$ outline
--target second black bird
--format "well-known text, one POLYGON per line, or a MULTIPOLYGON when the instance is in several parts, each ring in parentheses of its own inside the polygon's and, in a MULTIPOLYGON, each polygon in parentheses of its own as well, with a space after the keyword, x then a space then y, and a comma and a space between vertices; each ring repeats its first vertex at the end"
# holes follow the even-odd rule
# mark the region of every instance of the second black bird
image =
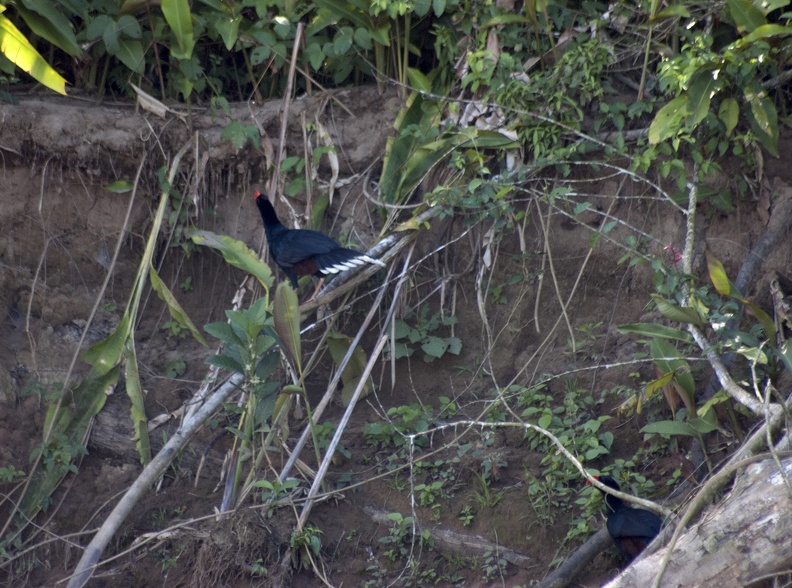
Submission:
MULTIPOLYGON (((634 559, 659 533, 662 521, 656 514, 648 510, 630 507, 621 499, 606 493, 605 500, 608 512, 607 517, 607 529, 616 546, 627 561, 634 559)), ((620 490, 618 483, 611 476, 602 476, 597 479, 605 485, 616 490, 620 490)))

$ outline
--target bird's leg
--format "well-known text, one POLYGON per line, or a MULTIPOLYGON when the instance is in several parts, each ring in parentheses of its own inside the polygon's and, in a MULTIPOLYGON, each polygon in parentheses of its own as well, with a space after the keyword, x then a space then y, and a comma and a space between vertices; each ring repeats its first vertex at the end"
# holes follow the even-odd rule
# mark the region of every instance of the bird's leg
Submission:
POLYGON ((321 277, 317 286, 311 298, 307 301, 311 302, 316 301, 317 297, 317 295, 324 284, 326 278, 322 277, 321 277))

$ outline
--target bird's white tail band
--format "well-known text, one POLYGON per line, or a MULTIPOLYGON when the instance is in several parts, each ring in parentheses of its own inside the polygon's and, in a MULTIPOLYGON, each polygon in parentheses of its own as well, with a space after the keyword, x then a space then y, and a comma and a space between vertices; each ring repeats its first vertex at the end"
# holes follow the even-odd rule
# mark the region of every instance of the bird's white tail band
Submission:
POLYGON ((331 266, 321 268, 320 271, 323 274, 336 274, 361 265, 370 264, 386 267, 386 264, 379 260, 368 256, 369 255, 361 255, 345 262, 335 264, 331 266))

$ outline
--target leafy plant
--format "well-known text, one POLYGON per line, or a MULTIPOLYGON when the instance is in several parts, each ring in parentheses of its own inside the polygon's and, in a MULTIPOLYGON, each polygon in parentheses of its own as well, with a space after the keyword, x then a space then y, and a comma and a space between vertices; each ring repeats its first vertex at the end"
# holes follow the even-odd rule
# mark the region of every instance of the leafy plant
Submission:
POLYGON ((434 334, 442 326, 450 326, 456 324, 457 320, 454 316, 441 317, 439 313, 428 317, 429 307, 423 306, 417 315, 408 316, 407 319, 413 318, 415 324, 411 325, 405 320, 395 319, 393 336, 395 343, 391 351, 396 359, 404 357, 411 357, 418 347, 424 352, 423 358, 425 362, 431 362, 449 353, 456 355, 460 354, 462 343, 456 336, 440 337, 434 334))

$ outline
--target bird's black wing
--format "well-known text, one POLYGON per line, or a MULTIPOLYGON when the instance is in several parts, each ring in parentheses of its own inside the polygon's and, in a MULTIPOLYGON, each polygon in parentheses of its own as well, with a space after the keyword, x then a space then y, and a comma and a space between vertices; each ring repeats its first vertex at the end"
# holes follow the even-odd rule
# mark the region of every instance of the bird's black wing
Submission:
POLYGON ((327 235, 316 231, 306 230, 289 230, 270 243, 270 252, 277 263, 282 267, 290 267, 300 262, 318 255, 327 253, 340 248, 339 244, 327 235))
POLYGON ((609 534, 615 539, 632 537, 645 539, 650 541, 657 536, 660 530, 662 522, 660 518, 655 514, 647 510, 624 507, 611 514, 608 519, 607 524, 609 534))

